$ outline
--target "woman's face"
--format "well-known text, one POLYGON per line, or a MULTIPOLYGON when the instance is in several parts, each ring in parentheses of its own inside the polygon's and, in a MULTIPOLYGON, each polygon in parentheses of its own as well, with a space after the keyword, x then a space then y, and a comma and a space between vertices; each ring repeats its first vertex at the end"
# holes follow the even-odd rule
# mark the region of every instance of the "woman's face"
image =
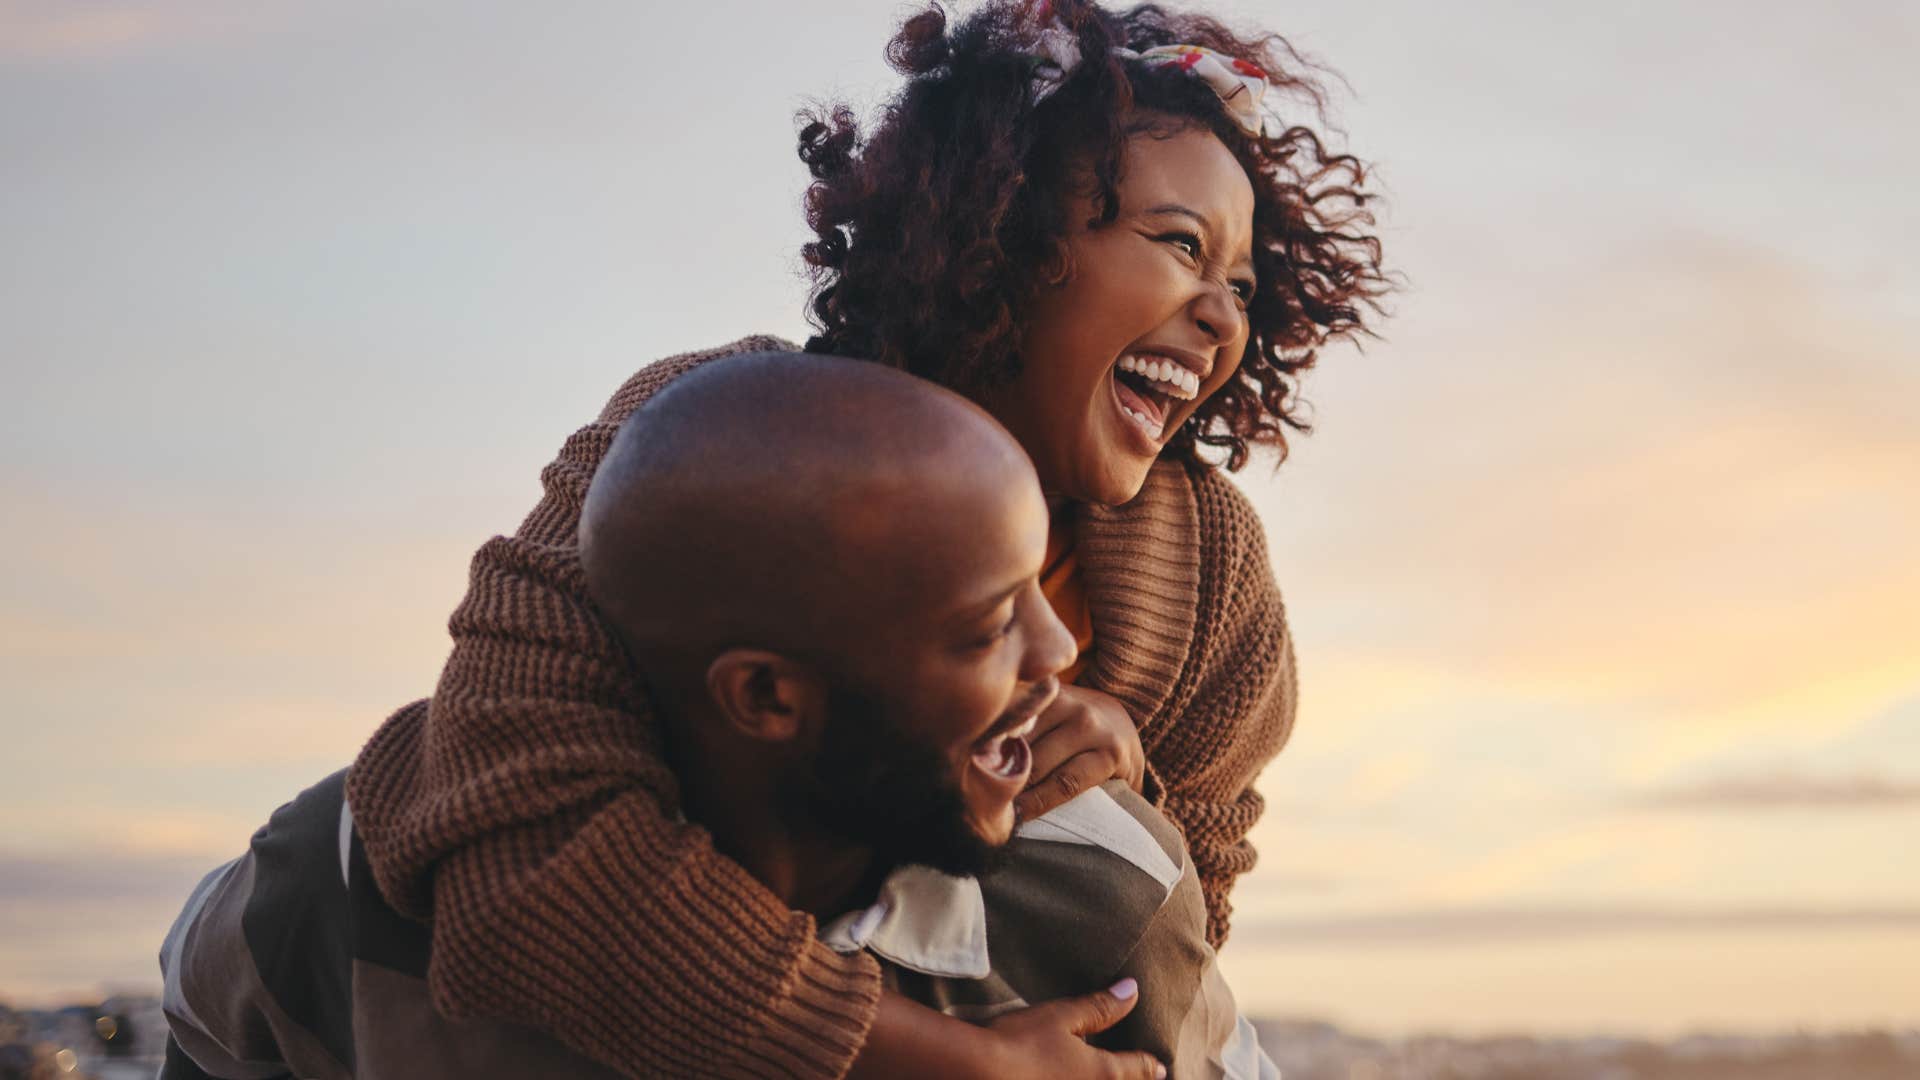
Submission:
POLYGON ((1038 297, 1021 340, 1022 374, 983 402, 1028 450, 1047 494, 1112 506, 1136 496, 1161 449, 1198 407, 1236 372, 1249 334, 1243 303, 1252 291, 1253 185, 1228 148, 1208 131, 1191 128, 1169 137, 1134 136, 1124 150, 1116 220, 1090 227, 1095 211, 1091 196, 1076 196, 1068 209, 1077 231, 1067 238, 1073 274, 1038 297))

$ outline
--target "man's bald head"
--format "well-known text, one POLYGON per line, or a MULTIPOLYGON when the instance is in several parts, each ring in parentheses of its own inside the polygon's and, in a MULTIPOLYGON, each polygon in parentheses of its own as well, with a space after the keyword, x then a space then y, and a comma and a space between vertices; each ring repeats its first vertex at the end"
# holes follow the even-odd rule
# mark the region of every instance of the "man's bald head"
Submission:
POLYGON ((1025 453, 991 417, 967 400, 912 376, 872 363, 810 354, 764 353, 714 360, 673 381, 624 424, 593 480, 580 523, 581 556, 592 596, 618 629, 652 681, 698 679, 695 667, 720 650, 743 645, 829 663, 927 598, 956 558, 965 559, 970 528, 987 537, 1006 500, 1039 500, 1038 485, 1025 453))

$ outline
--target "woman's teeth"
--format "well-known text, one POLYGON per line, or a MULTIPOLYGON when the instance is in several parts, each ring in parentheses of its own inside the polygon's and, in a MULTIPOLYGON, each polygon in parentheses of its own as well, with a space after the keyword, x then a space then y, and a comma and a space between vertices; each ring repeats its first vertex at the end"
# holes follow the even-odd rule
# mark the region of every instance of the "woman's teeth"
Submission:
POLYGON ((1157 441, 1164 432, 1164 422, 1154 420, 1124 405, 1120 406, 1122 412, 1131 420, 1152 440, 1157 441))
POLYGON ((1180 400, 1191 400, 1197 397, 1200 381, 1199 377, 1191 371, 1173 361, 1161 360, 1135 354, 1129 354, 1119 359, 1118 370, 1135 374, 1160 385, 1159 389, 1171 396, 1180 400))

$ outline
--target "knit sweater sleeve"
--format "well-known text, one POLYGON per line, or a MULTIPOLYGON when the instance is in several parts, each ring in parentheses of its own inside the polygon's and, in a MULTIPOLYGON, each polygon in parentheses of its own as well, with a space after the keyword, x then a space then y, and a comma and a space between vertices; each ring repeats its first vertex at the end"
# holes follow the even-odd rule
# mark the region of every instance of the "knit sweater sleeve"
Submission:
POLYGON ((543 473, 544 496, 513 537, 495 537, 474 557, 468 593, 450 621, 454 647, 433 699, 401 709, 367 744, 349 777, 349 803, 383 894, 401 911, 433 921, 429 980, 436 1006, 450 1016, 507 1018, 550 1031, 575 1049, 632 1075, 836 1077, 845 1073, 871 1026, 881 988, 877 965, 863 953, 843 957, 815 941, 813 919, 791 910, 740 866, 717 852, 705 831, 677 819, 678 785, 663 762, 650 713, 613 634, 589 602, 574 540, 586 488, 621 421, 671 378, 719 354, 793 347, 775 338, 750 338, 719 350, 671 358, 644 369, 617 392, 597 421, 577 432, 543 473))
POLYGON ((1185 832, 1207 902, 1209 942, 1218 949, 1228 936, 1232 908, 1227 896, 1236 878, 1253 867, 1256 853, 1246 838, 1265 806, 1253 783, 1262 768, 1280 751, 1291 732, 1296 708, 1295 658, 1279 589, 1275 581, 1260 520, 1243 493, 1215 472, 1194 479, 1198 528, 1202 543, 1200 607, 1187 683, 1192 692, 1174 712, 1179 738, 1148 754, 1154 761, 1157 783, 1164 793, 1161 809, 1185 832))

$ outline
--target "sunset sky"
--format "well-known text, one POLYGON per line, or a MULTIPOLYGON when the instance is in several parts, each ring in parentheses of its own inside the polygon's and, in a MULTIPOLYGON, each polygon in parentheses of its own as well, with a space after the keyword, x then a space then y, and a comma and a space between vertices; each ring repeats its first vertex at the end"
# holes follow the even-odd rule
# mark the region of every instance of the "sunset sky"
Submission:
MULTIPOLYGON (((1215 8, 1283 33, 1345 77, 1335 110, 1351 149, 1378 165, 1388 257, 1406 279, 1380 340, 1329 351, 1307 386, 1318 427, 1279 472, 1259 459, 1240 476, 1263 513, 1301 657, 1302 707, 1294 740, 1259 782, 1270 803, 1224 959, 1248 1012, 1322 1016, 1366 1030, 1670 1031, 1920 1024, 1920 272, 1919 7, 1899 0, 1812 5, 1233 2, 1215 8)), ((471 550, 532 507, 539 468, 627 375, 652 358, 761 331, 805 337, 793 113, 812 98, 876 106, 893 82, 880 57, 900 4, 352 3, 0 0, 0 747, 0 1000, 34 1002, 155 981, 154 948, 190 884, 303 785, 345 764, 387 711, 432 689, 471 550)))

